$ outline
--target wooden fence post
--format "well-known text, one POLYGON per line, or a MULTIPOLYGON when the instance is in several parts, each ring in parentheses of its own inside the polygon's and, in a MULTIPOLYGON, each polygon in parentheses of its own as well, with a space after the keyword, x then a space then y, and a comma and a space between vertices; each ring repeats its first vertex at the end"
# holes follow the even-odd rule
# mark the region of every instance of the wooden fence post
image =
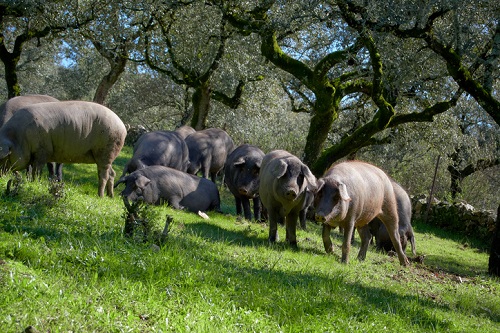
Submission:
POLYGON ((434 192, 436 179, 437 175, 438 168, 440 160, 440 156, 439 154, 436 163, 435 170, 431 187, 429 197, 427 201, 426 214, 425 212, 424 222, 427 223, 431 204, 434 192))

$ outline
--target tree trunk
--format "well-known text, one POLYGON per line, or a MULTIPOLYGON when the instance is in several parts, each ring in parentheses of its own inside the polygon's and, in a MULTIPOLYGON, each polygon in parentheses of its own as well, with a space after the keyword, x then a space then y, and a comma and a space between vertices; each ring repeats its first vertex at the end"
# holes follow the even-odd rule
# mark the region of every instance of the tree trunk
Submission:
POLYGON ((499 276, 500 278, 500 206, 499 204, 497 211, 496 227, 494 232, 493 239, 490 252, 489 263, 488 270, 489 274, 499 276))
MULTIPOLYGON (((314 107, 314 114, 311 120, 304 150, 304 156, 303 160, 306 165, 311 166, 316 162, 321 153, 323 147, 333 123, 338 117, 339 100, 335 100, 334 95, 331 91, 323 94, 316 94, 317 100, 314 107)), ((321 168, 315 176, 320 176, 324 170, 321 168)), ((324 89, 328 91, 332 89, 324 89)))
MULTIPOLYGON (((481 159, 473 163, 468 165, 461 170, 457 170, 459 169, 453 165, 448 165, 448 170, 451 176, 451 182, 450 191, 453 199, 456 199, 457 195, 462 193, 462 189, 461 184, 464 179, 478 171, 487 169, 500 164, 500 159, 481 159)), ((451 157, 453 160, 457 157, 454 153, 451 157)))
POLYGON ((210 109, 211 88, 208 82, 204 82, 203 84, 197 87, 194 93, 192 98, 193 110, 193 116, 191 122, 191 126, 196 130, 201 130, 206 128, 207 119, 210 109))
POLYGON ((19 59, 19 55, 15 55, 10 53, 3 47, 0 52, 0 58, 4 64, 5 72, 5 78, 8 94, 8 99, 15 97, 20 95, 21 90, 18 79, 17 70, 17 66, 19 59))
POLYGON ((104 103, 110 91, 115 83, 116 83, 120 76, 124 71, 128 60, 124 57, 119 57, 119 56, 113 59, 108 59, 111 67, 107 75, 103 77, 95 93, 93 101, 100 104, 104 105, 104 103))
POLYGON ((456 199, 457 195, 461 194, 462 192, 461 183, 463 179, 463 178, 459 170, 453 165, 449 165, 447 169, 450 173, 451 182, 450 185, 450 190, 452 199, 456 199))

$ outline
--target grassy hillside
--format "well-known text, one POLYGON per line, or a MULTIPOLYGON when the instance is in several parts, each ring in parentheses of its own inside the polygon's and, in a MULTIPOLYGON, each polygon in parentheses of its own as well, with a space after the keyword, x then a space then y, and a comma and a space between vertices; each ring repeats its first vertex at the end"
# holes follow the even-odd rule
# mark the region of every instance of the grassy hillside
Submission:
MULTIPOLYGON (((483 244, 419 224, 415 225, 418 255, 425 255, 424 263, 401 268, 397 259, 370 249, 365 262, 356 261, 359 239, 354 242, 350 265, 340 265, 340 236, 334 231, 335 255, 325 255, 318 226, 309 222, 309 231, 298 231, 299 251, 292 251, 281 241, 276 245, 268 246, 266 225, 235 218, 231 197, 223 190, 223 214, 209 213, 209 221, 193 214, 162 207, 147 209, 153 231, 144 239, 138 231, 133 239, 123 238, 125 210, 120 197, 98 199, 95 166, 75 165, 64 168, 65 185, 52 193, 64 193, 60 199, 49 193, 48 181, 22 183, 17 193, 4 194, 9 175, 0 178, 0 327, 2 332, 21 332, 30 325, 40 332, 358 332, 500 332, 500 281, 487 275, 488 255, 483 244), (168 213, 173 219, 169 235, 162 243, 158 239, 168 213)), ((118 175, 131 152, 127 149, 117 161, 115 168, 118 175)), ((284 230, 280 228, 280 238, 284 240, 284 230)))

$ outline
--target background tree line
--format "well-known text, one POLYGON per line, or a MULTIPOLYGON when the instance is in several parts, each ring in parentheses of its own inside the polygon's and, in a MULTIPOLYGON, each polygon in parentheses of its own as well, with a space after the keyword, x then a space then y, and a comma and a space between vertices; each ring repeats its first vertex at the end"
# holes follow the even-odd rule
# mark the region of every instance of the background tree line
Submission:
POLYGON ((195 128, 222 127, 239 143, 247 142, 257 144, 265 151, 280 148, 301 156, 318 176, 332 163, 344 158, 357 158, 371 161, 389 172, 413 194, 427 193, 437 156, 441 156, 437 188, 437 197, 465 199, 478 207, 497 208, 499 193, 500 102, 498 98, 500 39, 500 5, 494 0, 392 1, 303 1, 207 1, 195 0, 173 1, 35 1, 0 1, 0 58, 4 66, 0 70, 6 79, 0 83, 0 92, 5 99, 22 94, 41 93, 64 99, 92 100, 110 107, 127 123, 154 129, 172 129, 182 124, 189 124, 195 128))

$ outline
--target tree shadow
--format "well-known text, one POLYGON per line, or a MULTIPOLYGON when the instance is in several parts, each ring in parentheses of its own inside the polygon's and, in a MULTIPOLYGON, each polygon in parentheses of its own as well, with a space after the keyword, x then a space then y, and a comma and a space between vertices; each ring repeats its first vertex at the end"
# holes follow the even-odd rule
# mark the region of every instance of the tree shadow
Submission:
MULTIPOLYGON (((220 242, 226 242, 244 247, 250 247, 263 246, 270 247, 278 251, 295 251, 309 253, 319 255, 325 254, 324 251, 321 251, 314 247, 306 246, 309 240, 306 236, 299 244, 297 249, 292 247, 284 240, 280 240, 273 244, 270 244, 267 238, 268 232, 267 227, 263 224, 252 223, 240 231, 236 231, 228 230, 217 225, 202 221, 191 223, 185 226, 187 231, 200 236, 213 243, 220 242)), ((279 228, 284 228, 280 226, 279 228)))
MULTIPOLYGON (((205 221, 184 224, 182 232, 169 236, 163 251, 167 251, 170 247, 183 249, 186 253, 185 260, 196 260, 197 265, 204 265, 207 269, 220 271, 220 274, 211 275, 209 283, 224 286, 230 281, 237 286, 262 286, 245 294, 241 291, 232 293, 228 291, 227 297, 235 306, 266 314, 282 324, 286 320, 286 325, 302 327, 304 318, 319 316, 327 317, 331 321, 335 321, 335 314, 328 310, 332 308, 342 308, 353 304, 345 304, 347 300, 356 300, 354 304, 363 304, 360 308, 347 310, 352 321, 365 321, 370 316, 391 314, 399 317, 411 327, 431 331, 452 329, 452 323, 436 313, 460 311, 427 295, 395 292, 387 288, 366 285, 366 282, 348 281, 340 268, 334 268, 340 273, 333 276, 318 272, 304 272, 304 270, 284 270, 267 262, 256 262, 250 265, 221 257, 213 253, 212 243, 229 243, 243 248, 264 246, 276 251, 289 251, 290 247, 283 241, 269 247, 266 232, 262 233, 253 226, 237 231, 229 230, 205 221), (299 315, 291 316, 282 312, 291 304, 297 304, 299 315), (209 242, 200 242, 185 236, 189 234, 199 236, 209 242), (301 302, 299 295, 307 295, 307 302, 301 302)), ((123 247, 110 254, 120 258, 115 260, 81 262, 69 253, 64 258, 76 269, 95 270, 101 278, 112 279, 116 277, 143 282, 144 278, 139 268, 134 268, 131 262, 122 257, 123 250, 138 256, 147 251, 149 244, 127 240, 118 229, 95 234, 90 230, 69 232, 72 238, 91 240, 96 243, 96 248, 109 249, 110 242, 117 241, 123 247)), ((32 238, 47 237, 58 239, 68 234, 55 227, 30 225, 28 220, 19 227, 32 238)), ((300 248, 298 251, 314 255, 323 255, 328 258, 322 251, 310 247, 300 248)), ((492 312, 481 315, 496 323, 500 322, 500 314, 492 312)), ((173 279, 179 275, 176 269, 184 269, 173 267, 171 274, 173 279)), ((195 273, 193 279, 201 279, 195 283, 207 283, 202 276, 197 277, 195 273)), ((46 211, 40 210, 37 218, 42 218, 46 211)), ((11 230, 15 229, 14 224, 7 224, 11 230)), ((53 223, 67 223, 61 220, 53 223)), ((159 252, 158 257, 166 253, 159 252)), ((412 274, 406 270, 403 274, 412 274)))
MULTIPOLYGON (((208 267, 199 269, 218 270, 220 274, 211 275, 208 282, 204 276, 193 277, 201 280, 193 283, 209 283, 215 286, 226 286, 229 281, 236 286, 261 286, 257 289, 235 289, 234 293, 228 292, 227 296, 233 306, 263 313, 284 325, 285 320, 287 325, 301 327, 305 318, 319 316, 325 317, 333 322, 336 314, 331 312, 332 308, 338 309, 355 304, 360 307, 346 310, 351 321, 366 321, 368 316, 386 315, 397 316, 410 327, 431 331, 446 331, 453 328, 453 324, 439 313, 462 311, 451 307, 445 302, 436 301, 433 297, 420 293, 399 293, 386 288, 368 286, 364 283, 348 281, 341 272, 334 276, 328 276, 323 273, 283 270, 269 262, 256 262, 251 266, 214 255, 210 245, 183 237, 174 240, 183 244, 182 248, 196 253, 195 257, 198 267, 201 263, 208 267), (296 303, 298 315, 289 315, 286 309, 296 303), (301 302, 300 295, 306 295, 308 302, 301 302), (346 300, 354 300, 352 304, 346 304, 346 300)), ((216 242, 230 242, 244 247, 265 245, 267 241, 254 237, 249 240, 242 240, 242 233, 225 231, 205 223, 198 223, 189 229, 197 234, 202 231, 204 238, 216 242)), ((111 269, 119 271, 122 276, 132 280, 142 280, 125 262, 115 262, 111 269)), ((500 322, 500 314, 492 312, 483 315, 493 322, 500 322)), ((402 274, 412 274, 406 271, 402 274)))

